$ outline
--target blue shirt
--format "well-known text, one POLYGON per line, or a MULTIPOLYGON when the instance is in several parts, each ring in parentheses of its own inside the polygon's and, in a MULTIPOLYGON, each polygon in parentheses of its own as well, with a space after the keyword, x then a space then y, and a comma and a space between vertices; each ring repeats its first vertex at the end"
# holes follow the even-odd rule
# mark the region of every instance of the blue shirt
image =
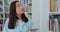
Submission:
POLYGON ((26 23, 22 21, 22 31, 20 31, 20 28, 17 24, 15 28, 16 29, 8 29, 8 27, 9 19, 7 19, 3 29, 3 32, 26 32, 30 30, 30 28, 31 30, 33 25, 32 20, 28 19, 30 20, 26 23))

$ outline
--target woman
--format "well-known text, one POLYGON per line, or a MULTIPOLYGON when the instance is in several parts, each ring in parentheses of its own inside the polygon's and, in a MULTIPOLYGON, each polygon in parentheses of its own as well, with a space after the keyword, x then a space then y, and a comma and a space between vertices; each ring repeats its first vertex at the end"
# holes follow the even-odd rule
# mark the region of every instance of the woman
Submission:
POLYGON ((10 12, 9 19, 7 19, 4 27, 3 32, 28 32, 32 27, 32 23, 33 25, 32 21, 25 16, 24 11, 22 4, 18 1, 15 1, 11 3, 10 8, 10 12))

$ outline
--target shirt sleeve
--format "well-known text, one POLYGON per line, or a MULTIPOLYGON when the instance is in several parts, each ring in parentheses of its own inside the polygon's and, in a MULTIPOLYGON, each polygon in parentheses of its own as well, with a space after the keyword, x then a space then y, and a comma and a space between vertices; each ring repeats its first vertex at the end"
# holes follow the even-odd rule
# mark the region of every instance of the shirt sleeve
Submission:
POLYGON ((31 30, 33 26, 33 23, 31 19, 29 19, 29 21, 25 24, 23 28, 23 32, 27 32, 31 30))
POLYGON ((1 32, 9 32, 7 31, 8 27, 8 24, 9 20, 8 22, 9 19, 7 19, 3 28, 3 31, 1 32))
POLYGON ((31 30, 33 26, 33 23, 31 19, 30 19, 27 25, 28 25, 28 30, 31 30))

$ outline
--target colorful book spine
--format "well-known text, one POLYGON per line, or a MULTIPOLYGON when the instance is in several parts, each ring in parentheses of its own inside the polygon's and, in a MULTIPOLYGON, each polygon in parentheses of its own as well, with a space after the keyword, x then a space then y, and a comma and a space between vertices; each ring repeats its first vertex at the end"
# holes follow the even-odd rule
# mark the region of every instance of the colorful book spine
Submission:
POLYGON ((50 0, 50 11, 53 12, 54 12, 54 8, 56 7, 54 7, 55 3, 55 0, 50 0))
POLYGON ((58 20, 59 19, 55 19, 55 23, 56 31, 59 32, 58 20))
POLYGON ((52 22, 50 18, 50 31, 52 31, 52 22))
POLYGON ((56 32, 56 28, 54 24, 54 32, 56 32))
POLYGON ((52 17, 52 31, 54 32, 54 16, 50 16, 52 17))

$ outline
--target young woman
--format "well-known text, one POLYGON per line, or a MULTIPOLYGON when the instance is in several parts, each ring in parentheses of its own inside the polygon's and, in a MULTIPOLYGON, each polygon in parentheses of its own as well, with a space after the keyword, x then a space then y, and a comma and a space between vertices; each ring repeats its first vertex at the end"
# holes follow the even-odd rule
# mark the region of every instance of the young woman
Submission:
POLYGON ((33 24, 31 20, 32 19, 29 19, 25 16, 24 11, 22 4, 18 1, 15 1, 11 3, 10 8, 10 12, 9 17, 6 21, 5 25, 3 29, 3 32, 30 32, 28 31, 32 28, 32 24, 33 24))

